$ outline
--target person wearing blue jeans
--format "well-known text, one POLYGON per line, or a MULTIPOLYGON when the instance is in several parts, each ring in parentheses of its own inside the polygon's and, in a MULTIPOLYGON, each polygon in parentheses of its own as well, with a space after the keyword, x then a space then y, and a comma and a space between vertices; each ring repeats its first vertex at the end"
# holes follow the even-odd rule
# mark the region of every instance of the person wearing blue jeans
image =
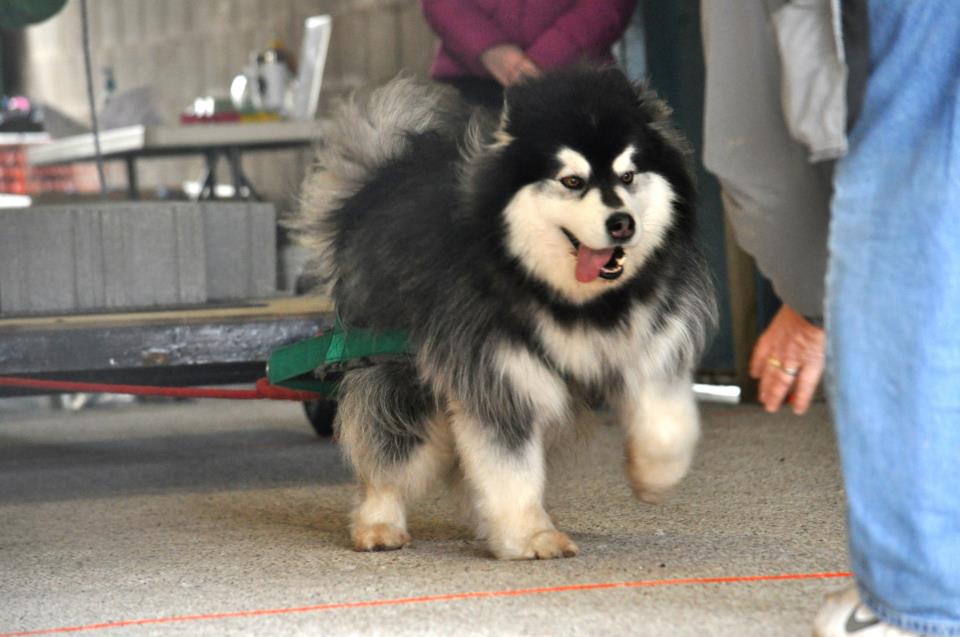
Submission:
POLYGON ((960 3, 956 0, 869 0, 870 68, 861 112, 849 135, 849 152, 836 166, 831 214, 827 292, 828 386, 832 399, 848 503, 850 555, 856 586, 829 597, 816 620, 816 636, 960 635, 960 3))
POLYGON ((825 309, 829 351, 829 382, 848 499, 850 556, 857 583, 829 597, 814 622, 817 637, 882 637, 960 634, 960 0, 701 0, 706 67, 704 161, 723 186, 725 208, 742 247, 752 254, 784 300, 784 308, 755 346, 750 373, 761 378, 761 402, 773 412, 791 395, 795 412, 802 414, 822 368, 823 334, 805 318, 820 314, 824 265, 829 261, 825 309), (834 174, 817 161, 839 158, 834 174), (854 127, 840 140, 843 119, 854 127), (835 101, 846 87, 846 104, 835 101))

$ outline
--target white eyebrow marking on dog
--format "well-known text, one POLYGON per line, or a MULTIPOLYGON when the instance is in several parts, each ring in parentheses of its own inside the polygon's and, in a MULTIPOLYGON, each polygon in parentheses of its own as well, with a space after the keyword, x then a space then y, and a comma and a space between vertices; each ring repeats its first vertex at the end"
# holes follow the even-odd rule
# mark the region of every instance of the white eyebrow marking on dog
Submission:
POLYGON ((567 147, 563 147, 557 152, 556 157, 561 166, 558 176, 562 177, 567 175, 574 174, 585 179, 589 178, 592 172, 590 162, 580 153, 567 147))
POLYGON ((612 166, 615 175, 620 175, 631 171, 635 171, 636 167, 633 161, 633 155, 635 154, 636 150, 635 146, 629 145, 623 152, 614 159, 612 166))

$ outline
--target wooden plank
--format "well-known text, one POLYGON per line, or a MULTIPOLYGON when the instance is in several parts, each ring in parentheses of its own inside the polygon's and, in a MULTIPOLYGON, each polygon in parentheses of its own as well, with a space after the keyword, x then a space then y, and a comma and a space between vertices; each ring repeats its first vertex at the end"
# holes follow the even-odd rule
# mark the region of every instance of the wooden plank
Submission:
POLYGON ((258 301, 252 300, 248 303, 198 308, 148 311, 127 313, 109 313, 62 315, 39 317, 0 318, 0 339, 23 330, 59 330, 92 327, 113 327, 154 324, 193 324, 240 319, 259 320, 279 320, 293 316, 321 316, 333 312, 333 304, 329 298, 318 296, 300 296, 296 297, 283 297, 258 301))
MULTIPOLYGON (((255 370, 252 379, 264 374, 262 365, 276 348, 311 336, 333 324, 333 313, 330 303, 318 297, 292 297, 247 306, 115 315, 96 315, 17 320, 0 320, 0 375, 81 374, 92 378, 106 373, 115 379, 129 383, 136 373, 167 369, 173 384, 180 375, 195 377, 205 367, 213 369, 239 365, 255 370)), ((207 383, 231 382, 221 375, 212 375, 207 383)))
POLYGON ((749 363, 753 347, 757 337, 757 318, 756 273, 753 258, 741 249, 737 243, 729 220, 725 216, 724 224, 726 255, 731 312, 732 336, 734 344, 734 370, 736 383, 740 385, 742 392, 742 400, 749 401, 755 399, 757 384, 749 377, 749 363))
POLYGON ((277 348, 309 337, 332 323, 332 315, 297 315, 276 319, 239 317, 199 323, 177 324, 164 323, 105 327, 90 326, 66 330, 22 330, 17 333, 16 338, 0 339, 0 375, 68 372, 98 372, 163 367, 181 368, 208 365, 239 364, 254 362, 265 363, 272 352, 277 348))

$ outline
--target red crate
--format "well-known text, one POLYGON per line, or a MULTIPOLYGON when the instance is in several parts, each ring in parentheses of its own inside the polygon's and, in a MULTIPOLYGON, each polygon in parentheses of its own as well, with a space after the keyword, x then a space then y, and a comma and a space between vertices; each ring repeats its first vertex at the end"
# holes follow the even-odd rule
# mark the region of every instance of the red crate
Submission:
POLYGON ((67 194, 97 192, 98 188, 94 170, 90 165, 29 166, 25 153, 28 147, 47 142, 42 137, 11 135, 0 135, 0 192, 14 194, 39 195, 47 193, 67 194))

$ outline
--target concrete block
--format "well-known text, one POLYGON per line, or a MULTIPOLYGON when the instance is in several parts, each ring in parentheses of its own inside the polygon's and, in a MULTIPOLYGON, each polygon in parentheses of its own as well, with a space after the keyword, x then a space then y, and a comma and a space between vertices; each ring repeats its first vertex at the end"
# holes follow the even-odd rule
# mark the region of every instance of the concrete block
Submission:
POLYGON ((74 307, 76 303, 75 273, 73 253, 72 229, 70 223, 63 223, 62 214, 48 210, 37 210, 30 218, 16 210, 2 210, 0 214, 0 300, 0 311, 42 312, 55 310, 64 307, 74 307))
POLYGON ((276 293, 276 214, 272 204, 236 202, 185 203, 155 202, 112 202, 70 206, 52 206, 0 211, 0 315, 33 314, 200 304, 212 300, 221 301, 268 297, 276 293))
POLYGON ((276 290, 276 213, 273 205, 242 202, 203 203, 204 231, 207 293, 210 300, 265 297, 273 295, 276 290))
POLYGON ((208 298, 203 214, 201 208, 195 204, 174 206, 173 211, 175 226, 177 253, 177 288, 180 292, 180 303, 205 302, 208 298))
POLYGON ((138 203, 122 206, 111 206, 100 211, 102 230, 102 247, 104 258, 104 287, 107 307, 145 307, 202 303, 207 300, 204 278, 205 262, 202 239, 202 224, 199 211, 190 212, 167 203, 138 203))
POLYGON ((77 292, 76 305, 77 309, 101 308, 106 306, 105 281, 104 252, 101 247, 103 243, 103 234, 99 211, 91 209, 75 209, 70 212, 73 218, 75 272, 76 280, 84 284, 76 286, 77 292))

